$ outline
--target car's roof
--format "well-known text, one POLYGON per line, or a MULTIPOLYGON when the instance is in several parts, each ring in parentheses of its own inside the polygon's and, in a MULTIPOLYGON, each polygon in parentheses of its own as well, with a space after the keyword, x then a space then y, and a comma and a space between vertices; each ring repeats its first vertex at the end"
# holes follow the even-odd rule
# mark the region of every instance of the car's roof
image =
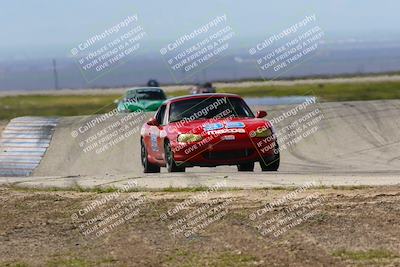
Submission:
POLYGON ((127 93, 131 93, 135 92, 139 90, 148 91, 163 91, 163 89, 159 87, 138 87, 136 88, 131 88, 127 90, 127 93))
POLYGON ((181 100, 198 98, 202 98, 217 97, 232 97, 241 98, 239 95, 227 93, 205 93, 203 94, 187 95, 175 97, 168 99, 167 99, 165 103, 172 102, 181 101, 181 100))

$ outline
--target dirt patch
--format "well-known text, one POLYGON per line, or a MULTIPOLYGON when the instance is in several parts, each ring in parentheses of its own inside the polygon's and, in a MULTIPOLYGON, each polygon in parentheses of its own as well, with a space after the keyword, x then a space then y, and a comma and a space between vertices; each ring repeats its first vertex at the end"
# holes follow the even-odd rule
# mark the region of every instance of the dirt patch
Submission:
POLYGON ((0 120, 0 136, 2 132, 7 125, 8 123, 8 121, 2 120, 0 120))
POLYGON ((394 266, 400 264, 400 227, 398 223, 400 216, 400 187, 337 189, 314 189, 301 192, 280 190, 249 190, 214 192, 201 199, 202 192, 139 192, 115 194, 117 192, 99 193, 24 190, 0 187, 0 266, 78 266, 356 266, 394 266), (283 213, 289 216, 305 209, 316 211, 312 215, 277 236, 261 233, 260 225, 271 227, 273 219, 283 213), (210 223, 188 237, 173 232, 174 226, 182 226, 183 217, 192 221, 203 213, 216 214, 225 203, 226 212, 222 217, 210 223), (141 210, 136 214, 119 225, 116 219, 106 222, 111 214, 127 209, 129 204, 132 211, 141 210), (88 230, 92 226, 102 222, 107 226, 113 225, 112 230, 98 237, 88 230), (315 196, 319 202, 310 202, 310 196, 315 196), (107 217, 99 217, 104 211, 108 211, 107 217), (126 204, 115 209, 118 203, 126 204), (252 214, 259 218, 251 219, 252 214), (268 207, 268 212, 262 209, 268 207))

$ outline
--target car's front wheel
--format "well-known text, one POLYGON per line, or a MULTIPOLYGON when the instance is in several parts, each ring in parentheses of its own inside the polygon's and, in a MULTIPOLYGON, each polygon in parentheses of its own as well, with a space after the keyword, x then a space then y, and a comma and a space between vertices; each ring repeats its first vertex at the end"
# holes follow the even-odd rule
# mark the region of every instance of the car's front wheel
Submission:
POLYGON ((278 153, 271 159, 261 159, 260 162, 260 166, 263 172, 264 171, 276 171, 279 169, 280 163, 280 153, 278 153))
POLYGON ((249 162, 251 163, 245 163, 237 165, 237 168, 239 172, 242 171, 250 171, 250 172, 254 171, 254 166, 255 166, 254 162, 249 162))
POLYGON ((142 139, 141 142, 141 159, 142 165, 144 169, 144 173, 159 173, 160 171, 160 166, 158 166, 149 162, 148 158, 147 149, 142 139))
POLYGON ((165 156, 166 164, 168 172, 185 172, 185 167, 181 166, 180 166, 175 162, 172 149, 169 142, 166 142, 165 147, 165 156))

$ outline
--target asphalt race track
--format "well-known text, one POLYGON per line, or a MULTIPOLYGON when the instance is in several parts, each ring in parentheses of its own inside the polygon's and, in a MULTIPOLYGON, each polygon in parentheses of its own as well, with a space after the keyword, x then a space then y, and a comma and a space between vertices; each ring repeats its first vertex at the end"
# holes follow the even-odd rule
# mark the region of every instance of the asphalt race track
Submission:
MULTIPOLYGON (((280 172, 311 173, 366 173, 375 172, 384 173, 396 171, 400 173, 400 100, 392 101, 378 101, 331 103, 316 104, 315 108, 319 108, 324 116, 319 125, 319 129, 283 151, 280 172)), ((33 174, 37 176, 103 175, 112 174, 123 174, 142 175, 142 167, 140 163, 140 135, 139 131, 104 152, 98 153, 94 150, 85 153, 78 144, 82 139, 72 138, 71 133, 82 125, 88 119, 84 117, 67 117, 59 120, 51 145, 41 163, 33 174)), ((277 117, 284 112, 289 110, 295 106, 253 107, 254 110, 263 109, 269 112, 268 118, 277 117)), ((195 168, 187 169, 191 172, 237 172, 235 166, 212 168, 195 168)), ((118 116, 109 119, 85 133, 85 137, 94 135, 120 118, 118 116)), ((282 123, 276 124, 277 131, 293 122, 294 118, 289 118, 282 123)), ((300 113, 305 114, 315 109, 310 107, 300 113)), ((297 114, 296 119, 302 116, 297 114)), ((281 137, 287 137, 283 133, 281 137)))
MULTIPOLYGON (((244 186, 252 187, 251 178, 260 186, 272 184, 277 180, 287 185, 317 177, 319 181, 330 180, 329 184, 346 184, 344 180, 356 177, 359 184, 363 184, 362 177, 369 177, 367 184, 385 184, 385 178, 389 184, 399 184, 400 162, 400 100, 375 101, 333 102, 311 104, 301 110, 297 105, 261 107, 253 106, 253 110, 267 110, 269 119, 274 119, 281 146, 281 166, 278 173, 262 173, 257 163, 255 173, 238 173, 235 166, 225 166, 214 168, 188 168, 186 173, 168 174, 163 168, 161 174, 143 174, 140 159, 140 125, 152 114, 145 114, 128 128, 126 123, 123 115, 116 115, 85 129, 74 138, 75 134, 96 117, 92 116, 68 117, 59 118, 52 140, 42 160, 31 176, 22 180, 49 177, 81 179, 82 181, 88 177, 95 177, 96 184, 112 183, 117 180, 132 177, 141 179, 148 178, 153 184, 144 183, 150 187, 178 185, 182 186, 196 184, 200 180, 208 183, 217 177, 229 177, 236 181, 234 186, 240 186, 241 179, 244 186), (106 138, 112 131, 117 131, 118 135, 106 138), (160 181, 164 176, 170 182, 160 181), (117 136, 125 136, 116 142, 117 136), (186 180, 180 184, 179 179, 186 180), (90 144, 95 147, 89 149, 90 144)), ((8 178, 9 182, 19 178, 8 178)))

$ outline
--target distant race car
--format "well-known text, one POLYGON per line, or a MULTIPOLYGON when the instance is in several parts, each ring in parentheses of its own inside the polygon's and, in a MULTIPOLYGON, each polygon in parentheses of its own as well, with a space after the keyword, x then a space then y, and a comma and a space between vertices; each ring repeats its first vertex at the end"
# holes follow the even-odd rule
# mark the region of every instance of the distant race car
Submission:
POLYGON ((254 171, 255 162, 259 162, 263 171, 274 171, 278 170, 280 162, 279 148, 272 124, 263 118, 268 114, 264 111, 258 111, 256 117, 241 96, 230 94, 200 94, 173 98, 163 103, 153 118, 143 125, 141 131, 141 158, 145 173, 154 172, 160 172, 160 167, 167 167, 168 172, 184 172, 185 168, 195 166, 214 167, 220 165, 237 165, 238 171, 254 171))
POLYGON ((157 80, 153 79, 151 79, 147 82, 147 86, 150 87, 158 87, 160 86, 157 80))
POLYGON ((207 82, 203 84, 197 84, 190 88, 189 91, 190 94, 195 94, 212 93, 216 93, 216 88, 212 86, 212 83, 208 82, 207 82))
POLYGON ((140 110, 147 111, 156 111, 166 99, 166 95, 162 89, 157 87, 146 87, 142 88, 136 88, 127 90, 122 99, 118 102, 118 106, 117 108, 119 112, 132 112, 140 110))

